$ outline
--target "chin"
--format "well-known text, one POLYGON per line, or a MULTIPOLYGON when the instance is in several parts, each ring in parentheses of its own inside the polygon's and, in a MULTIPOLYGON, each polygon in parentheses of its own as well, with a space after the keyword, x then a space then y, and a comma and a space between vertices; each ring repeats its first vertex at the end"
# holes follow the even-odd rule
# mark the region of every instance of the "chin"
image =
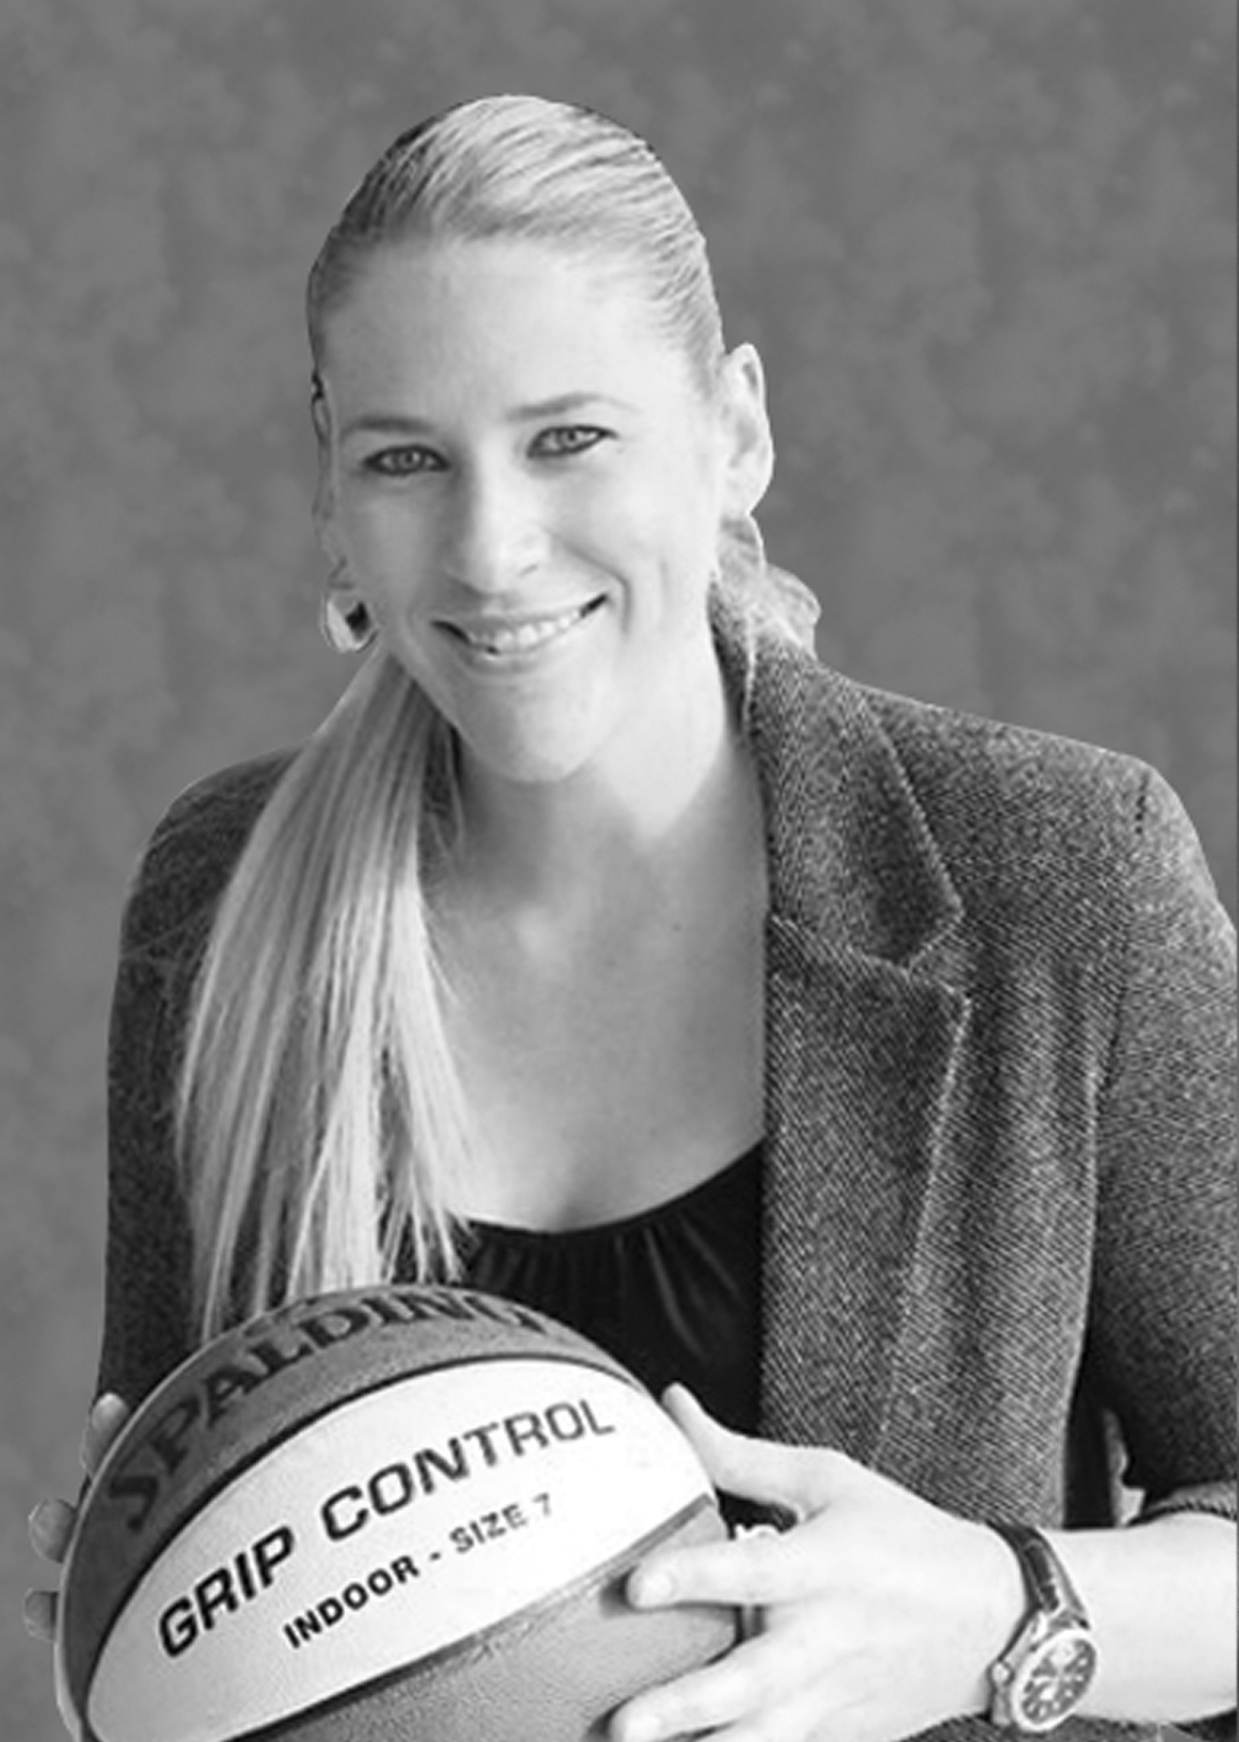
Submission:
POLYGON ((599 706, 601 698, 578 694, 525 706, 463 707, 444 709, 462 746, 466 763, 484 777, 520 785, 546 787, 565 784, 583 775, 602 758, 615 726, 609 709, 599 706))
POLYGON ((547 788, 566 785, 585 773, 592 759, 587 748, 579 742, 561 747, 545 744, 526 747, 509 744, 501 746, 466 745, 467 762, 487 777, 530 788, 547 788))

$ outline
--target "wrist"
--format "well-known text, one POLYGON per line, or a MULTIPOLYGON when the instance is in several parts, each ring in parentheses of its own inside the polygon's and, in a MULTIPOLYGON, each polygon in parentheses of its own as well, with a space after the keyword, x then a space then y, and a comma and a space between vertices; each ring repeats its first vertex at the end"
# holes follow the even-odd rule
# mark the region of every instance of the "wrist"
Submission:
POLYGON ((1009 1644, 991 1666, 992 1700, 987 1716, 1001 1728, 1040 1734, 1057 1729, 1086 1700, 1098 1667, 1098 1652, 1086 1609, 1062 1560, 1044 1532, 1032 1526, 997 1524, 991 1527, 1009 1546, 1020 1567, 1025 1586, 1027 1604, 1024 1618, 1009 1644))
POLYGON ((1080 1710, 1082 1715, 1119 1722, 1185 1722, 1232 1710, 1235 1703, 1236 1573, 1234 1524, 1220 1517, 1182 1511, 1123 1527, 1044 1532, 1088 1611, 1099 1653, 1098 1671, 1080 1710))
POLYGON ((967 1702, 960 1715, 988 1715, 993 1700, 992 1668, 1019 1630, 1027 1610, 1027 1591, 1019 1562, 1004 1539, 987 1524, 975 1524, 975 1553, 974 1590, 978 1601, 969 1640, 970 1683, 967 1702))

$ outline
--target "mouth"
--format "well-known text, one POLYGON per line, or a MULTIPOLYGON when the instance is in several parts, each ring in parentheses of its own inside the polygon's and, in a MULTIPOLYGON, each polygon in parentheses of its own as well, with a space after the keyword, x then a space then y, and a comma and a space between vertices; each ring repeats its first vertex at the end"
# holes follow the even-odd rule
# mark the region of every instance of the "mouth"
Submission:
POLYGON ((606 601, 603 594, 578 605, 553 613, 507 618, 478 618, 467 620, 440 620, 439 626, 474 652, 496 659, 530 653, 564 636, 596 611, 606 601))

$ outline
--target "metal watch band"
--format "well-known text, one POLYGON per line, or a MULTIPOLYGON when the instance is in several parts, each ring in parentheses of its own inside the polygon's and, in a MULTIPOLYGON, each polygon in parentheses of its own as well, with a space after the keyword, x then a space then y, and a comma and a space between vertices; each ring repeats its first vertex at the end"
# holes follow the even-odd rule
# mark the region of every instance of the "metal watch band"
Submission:
POLYGON ((1031 1606, 1051 1616, 1065 1616, 1083 1623, 1088 1622, 1084 1606, 1060 1560, 1043 1534, 1033 1526, 1001 1523, 990 1526, 1013 1548, 1023 1572, 1031 1606))

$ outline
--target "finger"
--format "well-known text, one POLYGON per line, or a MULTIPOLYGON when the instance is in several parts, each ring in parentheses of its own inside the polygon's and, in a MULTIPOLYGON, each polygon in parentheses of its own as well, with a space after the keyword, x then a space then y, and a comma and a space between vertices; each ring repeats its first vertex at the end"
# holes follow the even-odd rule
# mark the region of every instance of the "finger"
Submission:
POLYGON ((76 1519, 75 1509, 63 1499, 51 1499, 40 1502, 32 1511, 28 1523, 28 1532, 31 1545, 40 1557, 53 1562, 59 1562, 64 1558, 76 1519))
POLYGON ((91 1408, 81 1446, 80 1462, 88 1477, 93 1477, 106 1452, 131 1412, 128 1406, 118 1394, 109 1392, 99 1395, 91 1408))
POLYGON ((782 1506, 799 1518, 822 1509, 837 1493, 851 1466, 844 1455, 821 1447, 793 1447, 742 1435, 726 1428, 711 1417, 684 1386, 675 1384, 662 1394, 661 1402, 693 1445, 716 1487, 739 1497, 782 1506))
POLYGON ((763 1650, 760 1641, 736 1649, 716 1663, 634 1697, 613 1716, 608 1733, 609 1742, 657 1742, 714 1729, 758 1710, 768 1691, 768 1676, 764 1673, 763 1650))
POLYGON ((55 1593, 42 1590, 30 1590, 25 1593, 23 1604, 23 1619, 26 1630, 33 1638, 48 1644, 54 1643, 56 1622, 57 1598, 55 1593))
POLYGON ((628 1599, 637 1608, 647 1609, 687 1603, 706 1603, 740 1608, 789 1602, 820 1592, 821 1578, 820 1556, 804 1553, 794 1534, 756 1533, 736 1539, 657 1553, 640 1563, 628 1577, 625 1588, 628 1599))
MULTIPOLYGON (((830 1733, 824 1726, 824 1714, 820 1693, 816 1690, 805 1696, 780 1702, 776 1713, 762 1708, 750 1710, 736 1725, 718 1733, 714 1742, 772 1742, 773 1737, 800 1739, 819 1738, 830 1733)), ((849 1728, 855 1730, 855 1724, 849 1724, 849 1728)))

